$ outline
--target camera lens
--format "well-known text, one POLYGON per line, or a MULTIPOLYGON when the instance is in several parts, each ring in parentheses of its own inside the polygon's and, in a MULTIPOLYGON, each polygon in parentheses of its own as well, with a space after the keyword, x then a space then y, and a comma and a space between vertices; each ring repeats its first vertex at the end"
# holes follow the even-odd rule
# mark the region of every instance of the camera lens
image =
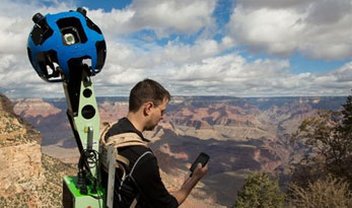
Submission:
POLYGON ((64 41, 66 45, 71 45, 75 44, 76 40, 75 42, 75 38, 73 34, 69 33, 63 35, 64 41))

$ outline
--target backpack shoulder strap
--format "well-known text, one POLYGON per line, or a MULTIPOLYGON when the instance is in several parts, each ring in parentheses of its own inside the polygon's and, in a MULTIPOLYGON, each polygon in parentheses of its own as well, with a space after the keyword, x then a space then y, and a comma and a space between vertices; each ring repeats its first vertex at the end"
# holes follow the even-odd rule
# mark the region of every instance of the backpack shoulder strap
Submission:
POLYGON ((151 151, 147 151, 145 152, 141 155, 140 156, 136 161, 133 166, 129 174, 131 177, 132 175, 133 174, 134 170, 142 158, 143 158, 148 154, 154 155, 153 154, 151 151))
POLYGON ((103 130, 100 136, 100 144, 104 146, 108 146, 109 145, 115 146, 117 148, 123 147, 136 145, 147 146, 147 143, 137 134, 132 132, 119 134, 114 135, 107 138, 105 138, 108 131, 114 124, 111 124, 107 122, 104 122, 103 125, 103 130))
POLYGON ((144 146, 146 147, 147 145, 138 134, 134 133, 121 133, 123 134, 119 134, 112 136, 109 137, 106 142, 106 145, 111 145, 117 148, 121 148, 122 147, 138 145, 140 146, 144 146))
MULTIPOLYGON (((106 134, 113 124, 105 123, 103 124, 106 127, 104 128, 100 137, 100 141, 101 151, 103 153, 103 157, 110 147, 117 151, 113 151, 113 157, 119 162, 126 165, 127 166, 129 166, 130 162, 128 159, 119 154, 118 153, 117 149, 120 148, 130 146, 143 146, 147 147, 147 143, 144 141, 142 139, 138 134, 134 133, 126 133, 118 134, 105 138, 106 134)), ((105 158, 105 162, 107 159, 109 158, 105 158)), ((103 163, 104 165, 104 160, 103 163)))
MULTIPOLYGON (((107 142, 106 145, 109 146, 113 147, 115 149, 131 146, 143 146, 147 147, 147 144, 144 142, 142 140, 136 133, 122 133, 124 134, 120 134, 109 137, 107 142)), ((130 162, 129 160, 121 155, 117 153, 116 155, 115 153, 115 159, 120 162, 128 166, 129 166, 130 162)))

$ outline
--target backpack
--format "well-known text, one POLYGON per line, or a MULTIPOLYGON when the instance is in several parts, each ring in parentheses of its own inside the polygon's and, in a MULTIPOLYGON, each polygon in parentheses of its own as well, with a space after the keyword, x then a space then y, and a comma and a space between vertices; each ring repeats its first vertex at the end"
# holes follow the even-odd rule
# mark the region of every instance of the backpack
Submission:
MULTIPOLYGON (((106 206, 109 208, 113 208, 114 195, 115 185, 115 178, 116 168, 122 171, 122 175, 118 189, 119 191, 124 184, 127 178, 132 176, 134 170, 138 163, 144 156, 148 154, 152 154, 152 151, 147 151, 138 158, 131 169, 129 173, 126 172, 124 165, 128 167, 130 165, 130 161, 125 157, 117 153, 119 148, 138 145, 147 147, 147 143, 141 139, 139 135, 135 133, 124 133, 111 136, 105 141, 106 134, 112 125, 108 123, 104 123, 104 129, 101 134, 100 139, 100 162, 104 171, 108 173, 108 183, 106 193, 106 206)), ((117 198, 121 199, 120 194, 117 198)), ((136 203, 135 199, 132 205, 136 203)))

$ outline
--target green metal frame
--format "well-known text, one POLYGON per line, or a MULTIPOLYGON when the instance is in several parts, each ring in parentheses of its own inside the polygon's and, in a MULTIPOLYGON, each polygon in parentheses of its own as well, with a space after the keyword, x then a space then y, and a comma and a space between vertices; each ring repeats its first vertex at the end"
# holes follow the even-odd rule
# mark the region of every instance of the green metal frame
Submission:
MULTIPOLYGON (((64 82, 64 90, 68 106, 67 115, 69 119, 81 156, 85 150, 89 149, 99 153, 100 122, 100 118, 92 81, 91 81, 90 76, 86 69, 83 66, 77 69, 75 76, 68 82, 64 82)), ((93 183, 87 183, 87 193, 83 194, 80 192, 78 180, 76 176, 65 176, 63 180, 63 204, 64 208, 99 208, 106 207, 105 202, 105 191, 101 186, 101 184, 97 184, 97 188, 93 188, 93 183), (96 190, 95 194, 93 190, 96 190)), ((88 168, 92 177, 96 180, 98 179, 99 164, 96 167, 88 168)), ((97 158, 97 163, 99 163, 99 157, 97 158)))
POLYGON ((93 208, 105 208, 106 206, 104 201, 99 199, 105 198, 104 197, 105 193, 103 190, 98 190, 97 193, 93 193, 91 189, 92 188, 88 188, 88 194, 81 194, 79 189, 77 187, 77 177, 75 176, 65 176, 63 180, 64 194, 63 204, 64 208, 88 208, 86 207, 93 208))

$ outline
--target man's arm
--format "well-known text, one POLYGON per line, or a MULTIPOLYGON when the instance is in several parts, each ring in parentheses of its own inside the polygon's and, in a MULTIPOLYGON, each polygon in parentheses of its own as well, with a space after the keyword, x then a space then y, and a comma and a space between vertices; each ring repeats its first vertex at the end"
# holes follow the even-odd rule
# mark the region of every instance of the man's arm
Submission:
POLYGON ((141 193, 141 198, 140 203, 141 207, 165 208, 175 208, 179 206, 177 199, 171 194, 168 191, 165 187, 161 179, 158 165, 157 164, 157 159, 153 156, 148 155, 144 160, 140 162, 133 174, 136 183, 140 189, 141 193), (144 206, 143 202, 149 205, 148 206, 144 206))
POLYGON ((208 165, 202 167, 201 163, 200 165, 199 163, 197 167, 194 171, 191 177, 187 178, 179 190, 171 193, 176 199, 177 200, 179 205, 181 205, 185 200, 187 198, 191 191, 202 177, 207 174, 208 169, 208 165))

